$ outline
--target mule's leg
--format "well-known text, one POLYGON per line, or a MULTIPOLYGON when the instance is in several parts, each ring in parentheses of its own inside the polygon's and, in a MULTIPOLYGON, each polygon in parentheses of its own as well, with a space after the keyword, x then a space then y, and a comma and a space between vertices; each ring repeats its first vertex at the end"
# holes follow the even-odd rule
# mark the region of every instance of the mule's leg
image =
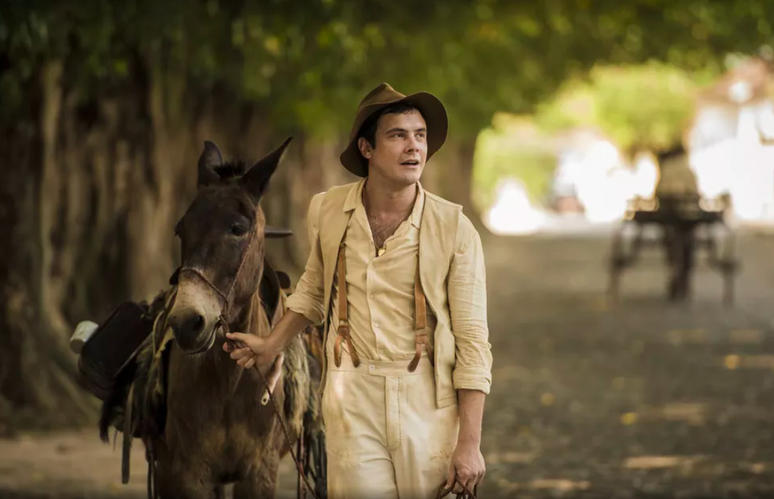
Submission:
POLYGON ((210 478, 211 473, 209 468, 188 463, 176 463, 173 467, 159 460, 156 476, 157 491, 159 499, 215 499, 219 497, 216 493, 216 485, 210 478))
POLYGON ((271 499, 275 497, 278 479, 279 457, 275 452, 267 456, 266 455, 258 465, 253 467, 251 471, 245 479, 235 484, 233 493, 234 499, 271 499))

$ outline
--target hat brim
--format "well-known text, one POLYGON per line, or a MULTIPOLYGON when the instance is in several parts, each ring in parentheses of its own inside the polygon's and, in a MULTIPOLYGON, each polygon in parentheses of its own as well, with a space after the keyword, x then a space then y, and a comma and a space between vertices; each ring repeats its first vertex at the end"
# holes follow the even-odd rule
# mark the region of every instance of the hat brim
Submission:
POLYGON ((352 129, 348 146, 340 155, 340 161, 346 169, 357 176, 364 177, 368 176, 368 161, 360 152, 357 143, 360 129, 368 118, 383 108, 393 104, 404 102, 411 103, 421 112, 427 125, 427 161, 431 158, 441 147, 445 143, 448 131, 448 117, 444 106, 438 98, 428 92, 419 92, 405 97, 385 102, 375 103, 364 108, 358 115, 352 129))

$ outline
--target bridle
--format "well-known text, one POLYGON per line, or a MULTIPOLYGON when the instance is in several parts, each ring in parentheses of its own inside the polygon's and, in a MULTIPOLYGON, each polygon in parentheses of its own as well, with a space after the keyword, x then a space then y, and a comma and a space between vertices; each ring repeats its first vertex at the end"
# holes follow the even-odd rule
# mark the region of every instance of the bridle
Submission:
POLYGON ((252 229, 250 233, 250 238, 246 247, 241 256, 238 267, 233 279, 225 292, 221 291, 218 287, 199 270, 193 267, 182 265, 179 271, 179 275, 186 273, 191 273, 208 286, 218 296, 222 303, 221 310, 212 332, 211 337, 203 351, 209 350, 214 342, 218 329, 224 329, 224 335, 230 331, 228 324, 230 297, 238 280, 245 262, 249 254, 256 237, 256 230, 252 229))

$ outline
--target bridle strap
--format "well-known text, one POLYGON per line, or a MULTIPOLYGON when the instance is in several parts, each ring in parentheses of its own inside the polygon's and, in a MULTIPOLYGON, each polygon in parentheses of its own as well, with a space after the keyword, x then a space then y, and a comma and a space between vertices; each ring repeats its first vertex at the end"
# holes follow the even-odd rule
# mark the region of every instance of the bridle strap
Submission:
POLYGON ((191 273, 195 275, 203 282, 209 286, 219 297, 223 303, 223 308, 227 307, 228 300, 227 295, 224 293, 207 278, 202 272, 195 268, 191 267, 181 267, 179 271, 180 274, 185 273, 191 273))
MULTIPOLYGON (((213 335, 222 329, 224 336, 231 331, 230 330, 228 319, 229 307, 229 298, 238 280, 243 267, 255 239, 256 230, 251 231, 249 242, 242 255, 236 273, 228 288, 227 293, 222 291, 205 276, 202 272, 195 268, 183 266, 178 273, 182 275, 185 272, 191 273, 196 276, 218 295, 222 303, 221 311, 215 324, 213 330, 213 335)), ((229 389, 230 396, 233 397, 243 373, 244 369, 239 369, 236 376, 233 381, 232 385, 229 389)))
POLYGON ((228 318, 229 298, 238 280, 245 262, 255 240, 256 230, 250 232, 250 238, 247 246, 241 256, 237 270, 234 277, 225 293, 214 284, 199 270, 193 267, 188 267, 184 265, 179 269, 179 274, 183 274, 184 272, 191 273, 195 275, 218 295, 222 302, 222 307, 216 327, 221 327, 228 324, 227 320, 228 318))

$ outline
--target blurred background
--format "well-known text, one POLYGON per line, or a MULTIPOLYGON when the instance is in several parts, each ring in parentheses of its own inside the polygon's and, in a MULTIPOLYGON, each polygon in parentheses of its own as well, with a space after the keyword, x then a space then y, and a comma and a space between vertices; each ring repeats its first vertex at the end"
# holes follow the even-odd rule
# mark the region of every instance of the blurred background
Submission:
MULTIPOLYGON (((196 193, 196 162, 205 139, 215 141, 227 156, 256 160, 290 135, 296 137, 263 202, 269 224, 292 228, 296 237, 268 242, 271 261, 297 279, 308 254, 304 217, 312 194, 354 179, 338 163, 359 100, 382 80, 404 93, 426 90, 440 97, 450 113, 450 139, 424 170, 425 188, 462 205, 481 232, 487 258, 491 342, 495 350, 494 385, 487 402, 483 449, 489 467, 483 497, 685 497, 774 497, 774 325, 772 321, 774 198, 774 3, 770 0, 468 1, 218 0, 0 0, 0 367, 0 497, 144 497, 144 458, 138 448, 130 486, 120 485, 120 454, 100 442, 94 425, 98 404, 74 382, 74 357, 66 341, 79 320, 103 320, 120 301, 149 299, 162 289, 179 261, 173 227, 196 193), (665 299, 669 268, 661 250, 647 252, 623 277, 618 301, 607 296, 612 236, 657 192, 664 154, 678 149, 702 210, 720 212, 719 220, 736 233, 735 303, 721 306, 721 277, 698 256, 689 300, 675 304, 665 299)), ((281 484, 286 495, 295 484, 287 462, 281 484)))

